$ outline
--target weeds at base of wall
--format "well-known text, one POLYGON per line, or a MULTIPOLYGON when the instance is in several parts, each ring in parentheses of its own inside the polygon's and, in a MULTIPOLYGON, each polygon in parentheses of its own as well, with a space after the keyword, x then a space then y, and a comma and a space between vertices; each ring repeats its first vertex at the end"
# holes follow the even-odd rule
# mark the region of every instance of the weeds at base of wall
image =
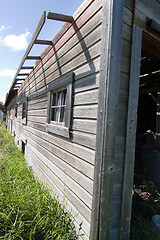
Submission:
POLYGON ((49 190, 37 181, 33 175, 31 168, 27 167, 22 153, 16 148, 13 140, 10 134, 6 131, 4 123, 0 123, 0 239, 7 240, 13 239, 18 240, 18 239, 25 240, 46 240, 53 239, 70 240, 77 239, 73 222, 72 222, 69 214, 65 212, 63 207, 59 204, 56 196, 51 195, 49 190))

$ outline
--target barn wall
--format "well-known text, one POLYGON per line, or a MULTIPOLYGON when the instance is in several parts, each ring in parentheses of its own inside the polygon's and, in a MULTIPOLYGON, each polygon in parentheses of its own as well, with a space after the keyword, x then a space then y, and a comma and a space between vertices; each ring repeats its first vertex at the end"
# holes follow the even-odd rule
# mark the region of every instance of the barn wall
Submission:
POLYGON ((55 44, 54 47, 48 47, 42 54, 42 61, 37 63, 37 65, 27 78, 19 91, 17 96, 8 107, 7 121, 8 129, 14 136, 16 144, 22 147, 22 141, 25 146, 25 156, 27 161, 33 168, 34 173, 53 190, 59 197, 61 201, 65 201, 66 207, 76 219, 75 223, 78 231, 81 226, 80 233, 85 234, 84 239, 88 239, 90 228, 92 198, 94 165, 96 132, 98 93, 99 69, 101 34, 101 19, 102 5, 101 0, 97 0, 93 1, 89 0, 84 2, 74 15, 75 22, 71 25, 66 22, 53 40, 55 44), (46 130, 47 108, 47 88, 50 83, 61 78, 70 72, 74 72, 73 115, 72 133, 70 139, 47 133, 46 130), (22 106, 23 100, 28 96, 28 105, 27 124, 22 124, 22 106), (15 117, 15 109, 17 103, 17 117, 15 117))
MULTIPOLYGON (((90 230, 93 189, 96 140, 97 114, 98 95, 99 91, 100 63, 101 43, 102 28, 101 24, 102 20, 102 0, 89 0, 84 2, 74 15, 75 23, 71 25, 66 23, 54 38, 55 47, 48 47, 42 54, 42 61, 38 62, 35 68, 27 78, 19 91, 17 96, 8 107, 7 122, 8 129, 14 137, 17 144, 21 148, 22 140, 25 145, 25 154, 27 162, 32 166, 34 171, 37 176, 59 195, 60 199, 66 203, 66 207, 76 218, 76 226, 78 230, 81 225, 82 231, 85 235, 84 239, 88 239, 90 230), (60 79, 70 72, 74 72, 75 76, 74 82, 73 105, 73 118, 71 139, 68 139, 52 134, 46 133, 47 105, 47 89, 49 84, 60 79), (28 97, 28 108, 27 125, 22 124, 22 99, 28 97), (18 112, 15 118, 15 109, 16 103, 18 112)), ((127 146, 126 139, 128 108, 129 89, 130 81, 130 70, 133 24, 135 24, 143 30, 143 35, 153 37, 156 42, 160 38, 154 33, 150 32, 146 29, 145 22, 146 16, 154 19, 159 22, 159 1, 141 0, 124 0, 122 36, 122 46, 120 76, 118 95, 117 122, 114 139, 114 155, 112 160, 113 166, 113 182, 111 194, 111 213, 109 223, 109 239, 129 239, 129 219, 127 219, 127 232, 123 232, 123 224, 126 220, 124 214, 125 206, 123 206, 124 194, 124 179, 126 147, 127 146)))

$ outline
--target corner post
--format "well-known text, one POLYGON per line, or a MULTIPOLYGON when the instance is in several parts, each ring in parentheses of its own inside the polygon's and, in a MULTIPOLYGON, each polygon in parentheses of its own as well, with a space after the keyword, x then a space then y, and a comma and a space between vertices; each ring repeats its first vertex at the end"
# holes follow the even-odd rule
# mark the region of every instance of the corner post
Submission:
POLYGON ((94 177, 93 198, 91 224, 90 239, 93 240, 98 240, 109 239, 110 233, 111 214, 112 206, 112 194, 113 188, 114 166, 115 162, 114 155, 115 142, 117 122, 117 117, 119 97, 119 87, 120 81, 121 61, 122 37, 123 10, 124 6, 124 0, 103 0, 102 30, 101 56, 100 63, 99 97, 98 102, 97 134, 96 145, 95 168, 94 177))

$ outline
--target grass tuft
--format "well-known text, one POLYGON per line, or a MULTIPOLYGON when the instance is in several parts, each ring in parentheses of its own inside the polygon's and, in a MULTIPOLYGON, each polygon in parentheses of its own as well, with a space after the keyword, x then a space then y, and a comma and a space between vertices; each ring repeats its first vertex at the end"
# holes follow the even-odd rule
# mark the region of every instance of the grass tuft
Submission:
POLYGON ((27 166, 23 155, 20 150, 16 148, 12 137, 6 130, 4 124, 1 124, 0 129, 0 239, 7 240, 50 240, 59 239, 64 240, 77 239, 73 222, 72 222, 69 214, 65 212, 63 206, 60 205, 56 196, 51 196, 50 192, 47 188, 37 181, 33 175, 31 168, 27 166))

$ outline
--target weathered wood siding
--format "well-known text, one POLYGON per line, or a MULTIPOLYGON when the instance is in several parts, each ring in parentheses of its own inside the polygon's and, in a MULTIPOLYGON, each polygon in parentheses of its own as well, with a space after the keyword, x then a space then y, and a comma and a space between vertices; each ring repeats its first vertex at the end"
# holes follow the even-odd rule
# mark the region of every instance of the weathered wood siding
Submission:
POLYGON ((114 178, 113 183, 112 204, 112 208, 110 228, 110 235, 109 239, 119 239, 120 229, 121 210, 122 200, 123 178, 123 174, 125 154, 126 134, 126 128, 128 109, 128 93, 130 74, 130 63, 132 40, 132 20, 133 14, 132 10, 133 5, 133 1, 129 1, 125 0, 124 3, 123 17, 122 38, 122 44, 121 67, 120 77, 119 94, 119 99, 117 129, 115 140, 114 163, 115 163, 114 178))
POLYGON ((42 61, 37 63, 37 65, 27 78, 19 91, 16 99, 8 106, 12 109, 8 115, 8 130, 11 131, 11 118, 12 120, 12 134, 14 131, 15 143, 21 147, 22 141, 26 144, 25 149, 25 156, 27 161, 33 168, 34 173, 53 190, 59 197, 61 201, 65 201, 66 208, 70 211, 75 218, 75 222, 77 230, 82 229, 79 234, 84 234, 84 239, 88 239, 90 230, 90 226, 92 199, 93 181, 95 150, 97 115, 98 93, 99 71, 101 36, 101 19, 102 5, 101 0, 88 0, 83 3, 74 15, 74 23, 71 25, 67 23, 63 26, 53 40, 55 47, 47 47, 42 54, 42 61), (66 139, 46 132, 47 106, 47 88, 48 84, 70 72, 74 72, 75 76, 74 89, 73 115, 72 134, 71 139, 66 139), (22 124, 22 105, 23 97, 28 97, 28 102, 27 125, 22 124), (18 108, 17 119, 15 116, 15 109, 16 103, 18 108))

